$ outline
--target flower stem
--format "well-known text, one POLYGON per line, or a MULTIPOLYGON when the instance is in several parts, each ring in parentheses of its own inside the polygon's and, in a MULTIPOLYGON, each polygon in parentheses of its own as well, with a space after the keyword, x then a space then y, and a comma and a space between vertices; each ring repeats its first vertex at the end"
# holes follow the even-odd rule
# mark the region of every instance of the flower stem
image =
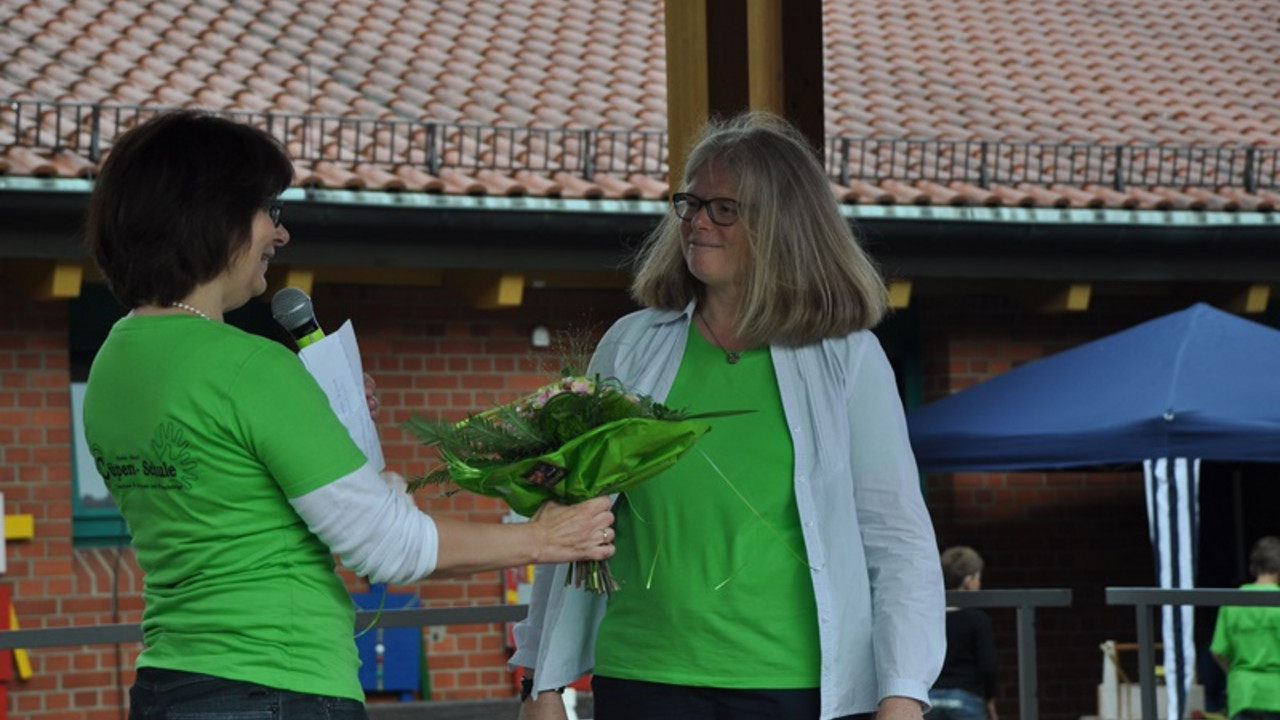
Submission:
POLYGON ((566 585, 572 584, 574 586, 596 594, 609 594, 616 590, 620 589, 620 585, 609 571, 607 561, 579 561, 571 564, 566 577, 566 585))

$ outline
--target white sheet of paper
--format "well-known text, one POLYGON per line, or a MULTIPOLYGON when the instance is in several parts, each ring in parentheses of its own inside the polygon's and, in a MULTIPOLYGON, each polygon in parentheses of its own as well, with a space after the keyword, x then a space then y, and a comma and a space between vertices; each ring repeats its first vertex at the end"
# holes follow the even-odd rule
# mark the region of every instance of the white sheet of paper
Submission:
POLYGON ((370 415, 364 393, 363 372, 359 351, 352 323, 348 320, 337 331, 299 351, 299 357, 327 395, 332 409, 376 470, 380 472, 385 468, 385 461, 375 425, 370 415))

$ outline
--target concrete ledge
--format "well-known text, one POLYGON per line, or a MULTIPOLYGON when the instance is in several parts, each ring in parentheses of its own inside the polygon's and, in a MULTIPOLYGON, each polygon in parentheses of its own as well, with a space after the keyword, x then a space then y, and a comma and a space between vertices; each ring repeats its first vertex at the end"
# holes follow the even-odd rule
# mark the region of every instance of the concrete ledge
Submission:
MULTIPOLYGON (((516 720, 520 705, 516 698, 499 700, 372 703, 367 706, 369 720, 516 720)), ((590 695, 578 694, 576 712, 579 718, 592 718, 593 704, 590 695)))
POLYGON ((380 703, 368 704, 367 709, 370 720, 514 720, 518 717, 519 703, 515 698, 503 700, 469 701, 451 701, 380 703))

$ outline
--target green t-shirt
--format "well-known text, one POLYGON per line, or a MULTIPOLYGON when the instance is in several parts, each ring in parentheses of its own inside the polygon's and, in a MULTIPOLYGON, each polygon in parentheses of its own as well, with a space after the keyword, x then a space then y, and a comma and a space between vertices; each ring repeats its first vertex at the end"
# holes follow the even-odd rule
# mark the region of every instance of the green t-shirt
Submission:
POLYGON ((611 596, 597 639, 595 672, 608 677, 693 686, 784 689, 815 688, 820 684, 820 654, 815 601, 793 487, 794 457, 771 356, 767 348, 746 351, 735 366, 691 327, 687 349, 665 404, 694 412, 745 409, 755 412, 710 420, 713 429, 672 469, 627 492, 618 509, 616 551, 609 567, 623 587, 611 596), (712 469, 708 456, 729 482, 712 469))
MULTIPOLYGON (((1280 607, 1225 606, 1220 608, 1211 646, 1211 652, 1228 658, 1230 664, 1228 672, 1228 692, 1229 716, 1233 717, 1244 710, 1280 712, 1280 607)), ((1254 591, 1278 591, 1280 586, 1268 584, 1245 584, 1240 589, 1254 591)))
POLYGON ((331 410, 322 390, 291 352, 275 343, 224 324, 186 316, 128 316, 115 324, 92 365, 84 403, 84 428, 95 462, 130 529, 139 564, 145 573, 144 649, 137 666, 184 670, 299 692, 364 699, 357 675, 353 604, 336 572, 330 551, 307 527, 287 502, 361 468, 366 459, 331 410))

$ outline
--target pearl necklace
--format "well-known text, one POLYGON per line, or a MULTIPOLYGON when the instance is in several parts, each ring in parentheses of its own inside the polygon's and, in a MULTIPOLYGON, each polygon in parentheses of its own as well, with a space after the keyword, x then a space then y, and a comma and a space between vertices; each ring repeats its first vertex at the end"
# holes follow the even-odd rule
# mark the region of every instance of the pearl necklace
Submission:
POLYGON ((699 317, 702 321, 703 326, 710 333, 713 344, 725 354, 726 363, 733 365, 738 363, 741 358, 740 352, 727 350, 719 340, 709 322, 706 320, 705 315, 699 314, 699 317))
POLYGON ((169 307, 186 311, 193 314, 210 321, 212 321, 211 317, 199 309, 189 304, 177 300, 176 302, 170 303, 169 307))

